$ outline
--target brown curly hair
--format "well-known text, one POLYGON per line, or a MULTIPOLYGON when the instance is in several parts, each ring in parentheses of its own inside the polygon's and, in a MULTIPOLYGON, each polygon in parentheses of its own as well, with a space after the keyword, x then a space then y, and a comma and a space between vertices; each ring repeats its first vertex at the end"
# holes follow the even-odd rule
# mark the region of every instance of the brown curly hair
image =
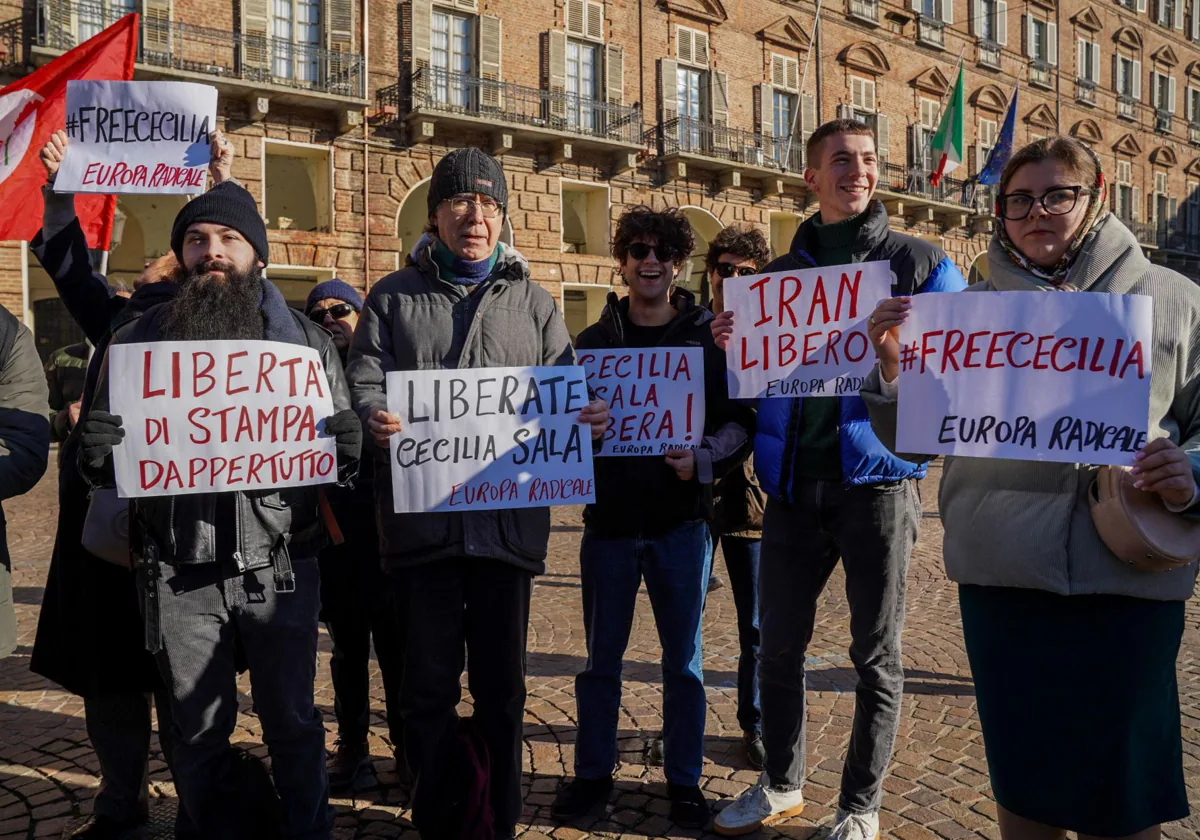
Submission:
POLYGON ((722 229, 712 241, 706 256, 706 269, 711 272, 716 266, 722 256, 728 253, 742 259, 750 260, 756 269, 761 269, 770 259, 770 249, 766 239, 762 232, 756 228, 748 227, 729 226, 722 229))
POLYGON ((611 246, 611 254, 620 263, 624 263, 630 245, 640 239, 652 239, 659 245, 670 249, 673 254, 673 264, 677 267, 688 259, 695 247, 695 239, 690 223, 680 210, 672 207, 658 213, 646 205, 637 205, 628 209, 619 217, 611 246))

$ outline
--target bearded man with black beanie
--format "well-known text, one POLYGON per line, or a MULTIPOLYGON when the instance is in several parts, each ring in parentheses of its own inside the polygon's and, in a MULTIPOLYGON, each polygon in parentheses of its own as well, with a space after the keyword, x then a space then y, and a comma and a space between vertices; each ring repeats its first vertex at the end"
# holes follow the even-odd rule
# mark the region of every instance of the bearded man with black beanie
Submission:
MULTIPOLYGON (((300 840, 329 840, 331 829, 322 717, 313 702, 320 598, 317 553, 327 540, 314 486, 265 491, 241 491, 137 498, 131 501, 131 543, 145 623, 145 637, 170 694, 176 745, 174 771, 179 793, 203 837, 215 840, 248 836, 243 814, 229 806, 225 782, 235 758, 229 742, 237 716, 236 661, 242 655, 249 667, 256 709, 271 756, 275 787, 282 807, 280 836, 300 840)), ((161 341, 265 340, 311 347, 320 353, 336 414, 324 420, 324 432, 337 438, 338 484, 350 482, 357 470, 363 428, 352 410, 339 356, 329 333, 286 305, 280 292, 261 275, 269 257, 266 229, 251 194, 229 181, 186 204, 175 219, 170 244, 183 270, 176 298, 151 309, 114 336, 113 344, 161 341)), ((92 486, 113 486, 112 450, 123 438, 122 418, 109 413, 108 364, 101 371, 94 402, 82 429, 80 468, 92 486)))

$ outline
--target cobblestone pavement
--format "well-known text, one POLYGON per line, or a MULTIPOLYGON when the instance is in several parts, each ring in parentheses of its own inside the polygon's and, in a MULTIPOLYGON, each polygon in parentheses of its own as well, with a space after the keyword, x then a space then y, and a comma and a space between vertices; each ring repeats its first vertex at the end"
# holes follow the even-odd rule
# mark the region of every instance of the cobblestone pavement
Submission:
MULTIPOLYGON (((663 724, 659 648, 648 601, 642 595, 626 660, 624 698, 619 731, 622 766, 609 809, 601 818, 570 827, 557 826, 548 816, 557 783, 572 768, 574 732, 573 678, 585 660, 577 555, 581 529, 578 509, 556 509, 548 574, 539 580, 534 593, 529 645, 529 692, 525 725, 527 804, 525 838, 714 836, 675 828, 668 819, 662 769, 646 765, 647 741, 663 724)), ((998 839, 970 677, 962 641, 955 589, 945 580, 940 561, 941 532, 934 501, 936 476, 924 483, 926 514, 908 580, 908 617, 904 637, 907 693, 892 771, 884 786, 882 825, 887 835, 908 840, 978 836, 998 839)), ((53 477, 47 477, 33 493, 6 506, 21 646, 14 656, 0 663, 0 839, 59 837, 67 825, 87 813, 98 781, 96 762, 86 738, 81 701, 28 671, 28 662, 51 549, 56 496, 53 477)), ((769 837, 818 838, 825 835, 835 809, 841 762, 850 732, 855 676, 847 658, 848 612, 839 571, 825 592, 810 652, 810 767, 805 792, 809 805, 803 816, 763 833, 769 837)), ((724 805, 757 779, 741 757, 735 702, 737 642, 732 598, 728 586, 711 595, 706 610, 704 664, 709 706, 703 786, 711 798, 724 805)), ((383 738, 381 686, 377 670, 373 682, 376 710, 371 742, 376 774, 349 799, 338 799, 337 838, 417 837, 399 803, 390 747, 383 738)), ((1193 808, 1200 808, 1200 610, 1193 599, 1179 665, 1188 787, 1193 808)), ((249 714, 249 684, 241 681, 242 710, 234 740, 265 754, 256 718, 249 714)), ((331 723, 333 699, 328 677, 328 637, 323 635, 317 701, 331 723)), ((154 794, 168 801, 175 793, 156 743, 152 769, 154 794)), ((1166 827, 1168 838, 1200 836, 1200 815, 1166 827)), ((1045 757, 1059 762, 1070 773, 1070 757, 1045 757)))

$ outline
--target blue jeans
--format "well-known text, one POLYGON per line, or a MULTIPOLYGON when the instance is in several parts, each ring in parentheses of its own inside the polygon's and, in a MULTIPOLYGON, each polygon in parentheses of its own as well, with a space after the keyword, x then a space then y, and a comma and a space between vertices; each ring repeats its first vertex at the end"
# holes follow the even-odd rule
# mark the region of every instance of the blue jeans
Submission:
POLYGON ((736 611, 738 638, 740 648, 737 681, 737 718, 743 732, 759 734, 761 717, 758 674, 759 630, 758 587, 761 540, 725 535, 719 537, 731 586, 736 611))
POLYGON ((711 562, 711 538, 706 522, 696 520, 655 538, 607 538, 585 528, 581 546, 581 577, 588 658, 586 668, 576 677, 577 726, 575 776, 590 780, 610 777, 617 763, 617 728, 621 694, 622 660, 629 640, 639 586, 643 577, 652 606, 662 649, 665 776, 669 783, 690 786, 698 784, 702 768, 706 706, 701 660, 701 620, 711 562))

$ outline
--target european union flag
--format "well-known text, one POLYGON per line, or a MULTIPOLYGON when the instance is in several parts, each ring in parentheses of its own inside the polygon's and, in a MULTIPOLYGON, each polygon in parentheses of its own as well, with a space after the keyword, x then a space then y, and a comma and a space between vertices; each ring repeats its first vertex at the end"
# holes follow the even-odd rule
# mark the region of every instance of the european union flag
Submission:
POLYGON ((1012 153, 1017 101, 1017 92, 1015 89, 999 136, 978 176, 978 183, 982 185, 992 185, 999 184, 1002 173, 1012 153))

